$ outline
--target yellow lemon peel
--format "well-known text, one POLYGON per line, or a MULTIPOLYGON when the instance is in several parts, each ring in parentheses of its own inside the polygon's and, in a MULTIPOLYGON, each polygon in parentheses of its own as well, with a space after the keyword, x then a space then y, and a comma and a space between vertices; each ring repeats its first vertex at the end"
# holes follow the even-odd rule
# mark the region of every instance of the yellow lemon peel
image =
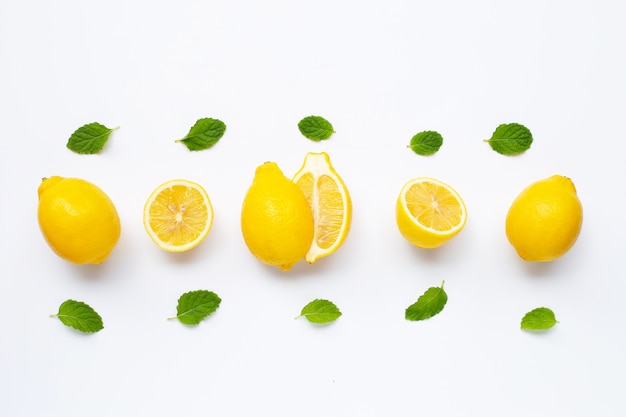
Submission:
POLYGON ((352 213, 352 204, 348 190, 343 181, 332 165, 328 154, 324 152, 318 153, 310 152, 305 157, 302 167, 294 176, 293 180, 303 192, 311 208, 314 219, 314 239, 304 259, 310 263, 314 263, 320 258, 334 253, 344 242, 350 229, 352 213))
POLYGON ((524 260, 534 262, 543 262, 555 260, 568 252, 577 240, 582 226, 583 214, 582 205, 578 197, 576 189, 571 179, 561 175, 555 175, 532 183, 521 192, 512 203, 507 214, 505 227, 507 238, 518 254, 524 260))
POLYGON ((99 264, 106 260, 119 240, 121 229, 118 213, 111 199, 97 186, 83 179, 53 176, 48 178, 44 178, 38 189, 38 220, 41 231, 50 248, 60 257, 72 263, 79 264, 99 264))
POLYGON ((284 175, 276 163, 272 162, 267 162, 257 167, 252 185, 248 189, 243 202, 241 216, 241 227, 244 240, 251 253, 262 262, 286 270, 291 269, 295 263, 304 258, 310 248, 314 233, 314 227, 313 214, 304 194, 296 184, 284 175))

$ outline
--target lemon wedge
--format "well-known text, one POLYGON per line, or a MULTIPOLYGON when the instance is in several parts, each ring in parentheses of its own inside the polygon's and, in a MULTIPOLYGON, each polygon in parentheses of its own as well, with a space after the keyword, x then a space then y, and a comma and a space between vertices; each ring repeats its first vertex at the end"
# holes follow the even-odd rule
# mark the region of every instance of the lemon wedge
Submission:
POLYGON ((344 182, 332 165, 328 154, 324 152, 319 153, 309 152, 305 157, 303 164, 299 170, 294 176, 293 180, 303 192, 311 208, 314 219, 314 239, 304 259, 310 263, 314 263, 319 259, 335 252, 344 242, 350 229, 352 213, 352 205, 350 195, 344 182))

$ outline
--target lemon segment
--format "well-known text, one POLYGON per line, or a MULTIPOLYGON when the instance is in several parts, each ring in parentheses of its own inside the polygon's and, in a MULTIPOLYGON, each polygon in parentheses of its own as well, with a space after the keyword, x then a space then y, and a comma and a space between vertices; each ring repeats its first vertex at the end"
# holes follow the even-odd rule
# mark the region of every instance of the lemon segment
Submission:
POLYGON ((576 189, 571 179, 560 175, 556 175, 534 182, 524 189, 515 199, 511 205, 507 214, 505 227, 507 238, 518 254, 522 259, 532 262, 545 262, 554 260, 562 256, 571 249, 577 240, 582 226, 583 214, 582 205, 577 195, 576 189))
POLYGON ((289 270, 308 253, 314 234, 314 224, 312 212, 305 196, 298 186, 284 175, 276 163, 272 162, 267 162, 257 167, 252 184, 247 191, 242 205, 241 220, 241 227, 244 240, 251 253, 263 263, 274 266, 285 271, 289 270))
POLYGON ((206 238, 212 226, 214 214, 211 202, 207 193, 203 187, 196 183, 182 179, 168 181, 158 186, 151 194, 145 204, 143 218, 145 230, 158 247, 170 252, 183 252, 194 248, 206 238))
POLYGON ((38 220, 41 231, 48 245, 60 257, 72 263, 79 264, 100 264, 106 260, 116 245, 120 237, 121 229, 120 221, 117 210, 108 195, 97 186, 83 179, 53 176, 48 178, 44 178, 38 189, 38 220))
POLYGON ((441 246, 458 234, 464 228, 467 218, 467 212, 465 204, 459 194, 450 186, 434 178, 420 177, 409 180, 402 188, 396 203, 396 220, 399 230, 406 240, 420 248, 433 248, 441 246))
POLYGON ((352 213, 352 205, 350 196, 344 182, 332 165, 328 154, 324 152, 318 153, 310 152, 305 157, 302 167, 294 176, 293 180, 303 192, 311 208, 314 221, 314 235, 312 243, 305 257, 306 262, 314 263, 319 259, 335 252, 344 242, 350 229, 352 213))

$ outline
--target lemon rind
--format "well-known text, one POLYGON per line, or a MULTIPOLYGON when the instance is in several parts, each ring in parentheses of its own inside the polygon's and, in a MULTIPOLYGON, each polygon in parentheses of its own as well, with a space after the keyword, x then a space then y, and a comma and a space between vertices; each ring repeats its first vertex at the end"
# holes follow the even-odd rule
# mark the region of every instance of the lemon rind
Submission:
MULTIPOLYGON (((313 183, 316 184, 321 175, 325 175, 331 178, 335 181, 342 196, 343 206, 343 218, 342 225, 338 234, 339 237, 332 245, 325 249, 320 248, 317 244, 318 232, 318 222, 317 217, 314 217, 314 237, 308 252, 305 256, 305 261, 311 264, 322 258, 330 255, 338 250, 341 245, 345 242, 349 231, 351 220, 351 198, 348 190, 344 182, 332 165, 329 157, 326 152, 309 152, 305 158, 303 164, 293 178, 293 182, 297 184, 298 180, 306 173, 312 173, 314 179, 313 183)), ((314 184, 313 191, 313 196, 312 200, 314 205, 318 203, 317 192, 317 188, 314 184)), ((315 206, 311 209, 315 214, 319 209, 315 206)))

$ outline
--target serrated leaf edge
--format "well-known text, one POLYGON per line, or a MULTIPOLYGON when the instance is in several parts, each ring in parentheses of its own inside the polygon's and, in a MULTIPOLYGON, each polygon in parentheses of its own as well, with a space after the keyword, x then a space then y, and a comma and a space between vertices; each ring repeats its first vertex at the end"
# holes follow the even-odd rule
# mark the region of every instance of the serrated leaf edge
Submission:
POLYGON ((526 331, 537 332, 541 332, 546 331, 550 329, 559 323, 553 310, 547 307, 537 307, 527 312, 522 318, 520 322, 520 329, 526 331), (524 320, 530 315, 538 310, 547 310, 551 316, 554 321, 550 327, 544 328, 534 328, 524 327, 524 320))
POLYGON ((51 314, 50 313, 50 317, 58 318, 61 323, 66 326, 74 329, 83 333, 95 333, 103 329, 104 329, 104 323, 99 313, 88 304, 84 302, 71 299, 68 299, 60 304, 59 308, 57 313, 51 314), (61 309, 68 303, 71 303, 75 306, 79 306, 85 308, 89 312, 96 317, 98 328, 91 330, 85 330, 64 322, 61 317, 67 318, 71 318, 76 321, 81 322, 88 322, 93 324, 93 322, 84 319, 80 319, 79 317, 61 313, 61 309))
MULTIPOLYGON (((507 156, 513 156, 521 154, 525 152, 530 149, 534 140, 532 133, 529 128, 522 124, 514 122, 510 123, 503 123, 497 126, 492 134, 491 138, 482 140, 490 145, 490 146, 496 153, 507 156), (510 141, 510 140, 519 141, 520 137, 510 137, 494 138, 494 136, 498 130, 503 127, 511 126, 515 125, 518 129, 524 129, 527 133, 530 139, 528 146, 524 146, 523 149, 513 151, 501 152, 501 150, 494 148, 493 144, 496 143, 510 141)), ((510 149, 510 145, 508 148, 510 149)))
POLYGON ((443 280, 441 286, 437 287, 430 287, 425 290, 418 298, 415 302, 409 305, 405 310, 405 319, 409 321, 421 321, 426 320, 433 317, 437 315, 443 311, 448 300, 447 294, 444 289, 445 280, 443 280), (440 310, 431 316, 420 319, 415 320, 409 319, 406 316, 409 309, 413 306, 419 303, 420 301, 431 289, 439 289, 443 291, 446 297, 446 299, 442 306, 440 310))
POLYGON ((192 151, 199 151, 208 149, 217 144, 224 135, 227 128, 226 124, 222 120, 214 118, 208 117, 197 119, 193 126, 190 128, 188 133, 182 138, 175 140, 175 142, 184 143, 188 150, 192 151), (191 134, 193 131, 202 121, 212 122, 213 125, 217 124, 218 128, 210 128, 201 132, 191 134), (202 136, 209 136, 208 144, 201 144, 204 146, 193 149, 189 147, 189 143, 194 143, 194 139, 199 138, 202 140, 202 136), (218 133, 214 135, 206 134, 210 131, 215 131, 218 133))
POLYGON ((298 123, 298 128, 301 134, 306 138, 310 140, 317 141, 327 140, 336 132, 332 123, 325 118, 321 116, 314 115, 310 115, 301 119, 298 123), (307 132, 303 131, 301 126, 304 122, 309 125, 304 127, 308 127, 313 125, 312 130, 316 133, 307 132), (323 135, 319 136, 318 132, 323 132, 323 135), (327 126, 320 126, 325 125, 327 126))
MULTIPOLYGON (((180 304, 181 300, 186 296, 191 296, 191 294, 207 293, 209 295, 214 295, 217 299, 217 304, 214 310, 210 312, 200 319, 199 322, 203 321, 205 319, 214 313, 218 309, 221 304, 221 298, 215 292, 207 290, 195 290, 183 293, 179 298, 177 304, 177 314, 174 316, 166 318, 169 320, 180 320, 180 318, 185 316, 196 310, 207 303, 200 304, 179 314, 178 311, 180 304)), ((188 325, 196 325, 200 323, 193 324, 182 323, 188 325)))
POLYGON ((70 136, 66 144, 67 148, 72 151, 79 154, 96 154, 100 152, 106 144, 112 132, 120 128, 120 126, 116 126, 112 128, 110 128, 101 123, 97 122, 91 122, 83 125, 76 129, 70 136), (80 142, 92 141, 96 141, 101 139, 104 138, 104 141, 101 146, 93 151, 86 152, 81 149, 73 149, 70 145, 72 140, 80 142), (104 132, 95 136, 84 137, 80 134, 89 127, 96 127, 100 129, 104 129, 104 132))
POLYGON ((443 136, 439 132, 431 130, 427 130, 416 133, 411 139, 407 148, 411 149, 415 153, 421 156, 428 156, 433 155, 438 152, 443 144, 443 136), (429 149, 425 152, 419 150, 423 145, 423 138, 434 135, 433 134, 439 137, 436 139, 441 139, 441 143, 437 144, 436 149, 429 149), (411 143, 417 138, 422 140, 420 143, 415 144, 411 143))
POLYGON ((310 323, 320 324, 324 324, 333 322, 337 320, 343 314, 340 310, 336 304, 329 300, 323 299, 314 299, 305 305, 302 309, 300 314, 293 319, 306 318, 310 323), (316 311, 308 313, 304 313, 305 309, 311 305, 317 302, 323 302, 322 308, 327 307, 334 309, 334 311, 328 312, 322 312, 316 311), (316 322, 309 319, 310 316, 317 316, 320 315, 331 315, 334 317, 332 319, 324 322, 316 322))

